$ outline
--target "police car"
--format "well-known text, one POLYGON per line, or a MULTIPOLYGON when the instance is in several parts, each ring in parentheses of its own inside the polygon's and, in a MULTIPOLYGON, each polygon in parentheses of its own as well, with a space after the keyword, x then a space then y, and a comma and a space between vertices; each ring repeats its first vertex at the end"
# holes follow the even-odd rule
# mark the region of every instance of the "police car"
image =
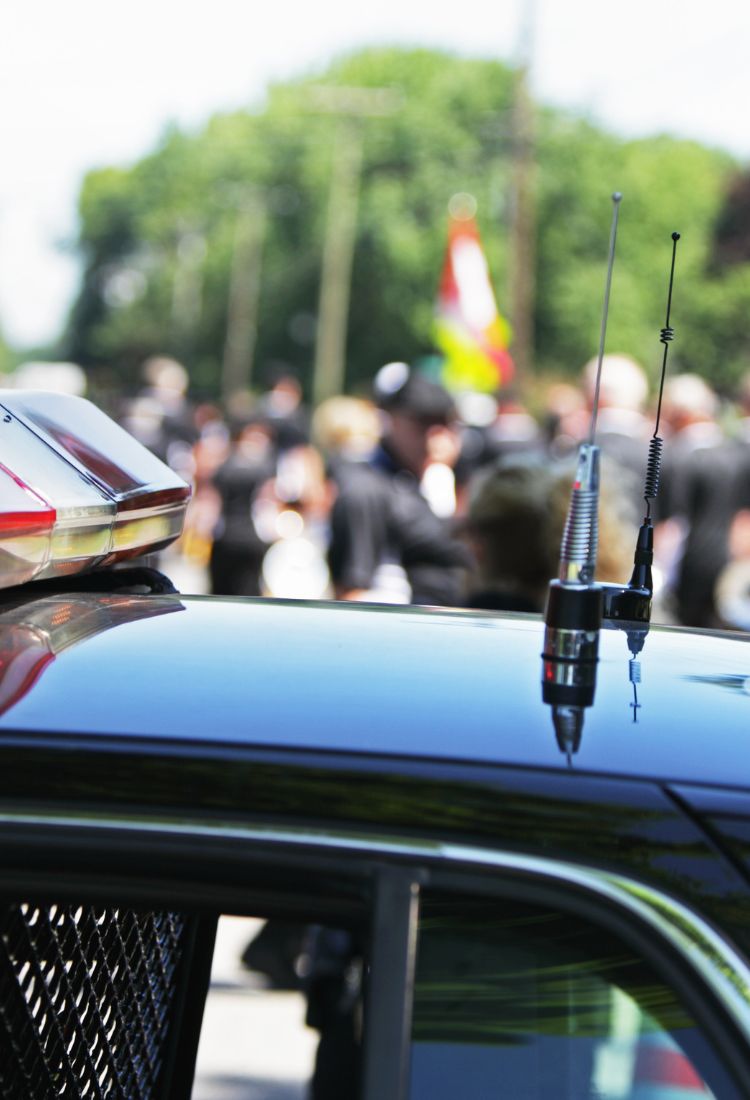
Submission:
POLYGON ((0 396, 0 835, 0 1097, 190 1097, 218 915, 244 914, 340 932, 346 963, 322 1031, 312 1095, 385 1100, 590 1100, 736 1100, 750 1095, 750 652, 746 638, 635 625, 600 632, 595 689, 583 693, 574 737, 540 685, 545 626, 534 616, 182 596, 132 560, 179 535, 188 487, 95 408, 80 399, 9 391, 0 396))

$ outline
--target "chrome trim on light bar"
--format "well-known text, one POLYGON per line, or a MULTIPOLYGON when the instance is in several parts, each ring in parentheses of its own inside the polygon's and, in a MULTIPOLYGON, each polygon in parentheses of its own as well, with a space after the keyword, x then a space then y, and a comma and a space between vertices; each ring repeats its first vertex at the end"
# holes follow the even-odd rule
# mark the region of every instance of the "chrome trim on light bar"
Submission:
POLYGON ((626 876, 574 863, 453 843, 410 838, 396 839, 330 830, 311 831, 307 829, 196 823, 133 818, 121 819, 95 815, 75 816, 20 813, 0 810, 0 827, 20 825, 77 828, 100 831, 105 829, 153 835, 231 840, 334 851, 351 855, 399 856, 458 869, 482 869, 534 876, 567 887, 576 887, 625 911, 666 941, 688 963, 723 1005, 750 1044, 750 968, 731 943, 693 909, 657 888, 626 876))

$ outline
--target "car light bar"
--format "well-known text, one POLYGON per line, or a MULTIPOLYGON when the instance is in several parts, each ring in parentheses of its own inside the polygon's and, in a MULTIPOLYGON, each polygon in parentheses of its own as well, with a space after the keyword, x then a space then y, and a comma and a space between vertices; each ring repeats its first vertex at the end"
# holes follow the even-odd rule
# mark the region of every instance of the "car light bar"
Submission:
POLYGON ((79 572, 159 549, 180 536, 190 489, 174 472, 88 401, 77 397, 37 392, 0 391, 0 451, 4 464, 0 469, 0 588, 28 581, 79 572))

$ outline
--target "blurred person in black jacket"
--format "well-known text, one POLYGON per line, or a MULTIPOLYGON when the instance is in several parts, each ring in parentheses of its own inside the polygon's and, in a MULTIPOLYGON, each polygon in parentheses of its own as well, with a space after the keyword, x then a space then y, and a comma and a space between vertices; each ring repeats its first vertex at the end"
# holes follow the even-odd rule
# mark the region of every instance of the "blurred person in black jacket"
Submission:
POLYGON ((452 535, 446 521, 436 516, 420 487, 431 458, 431 450, 445 454, 450 448, 444 445, 453 431, 457 458, 459 444, 454 430, 455 408, 447 391, 402 363, 391 363, 380 369, 374 383, 374 397, 384 419, 380 444, 362 461, 349 463, 339 470, 338 495, 332 510, 329 566, 337 598, 436 605, 457 605, 461 599, 465 569, 471 564, 467 549, 452 535))
POLYGON ((655 535, 657 558, 666 565, 668 587, 671 591, 672 610, 681 624, 696 627, 719 627, 723 625, 716 609, 714 586, 729 557, 729 528, 739 504, 737 498, 737 470, 741 455, 738 444, 728 441, 717 422, 718 399, 706 382, 698 375, 684 374, 666 379, 663 400, 663 417, 672 434, 666 441, 660 491, 655 504, 655 515, 659 522, 655 535))
POLYGON ((282 454, 291 449, 309 444, 310 438, 310 420, 308 411, 303 402, 302 386, 291 370, 280 368, 270 375, 268 388, 258 401, 257 412, 270 425, 277 453, 282 454))
POLYGON ((260 575, 263 557, 268 547, 258 534, 253 520, 252 507, 258 492, 275 471, 271 429, 262 418, 252 418, 234 426, 229 456, 216 472, 213 483, 221 499, 221 511, 214 535, 209 565, 212 594, 258 596, 261 591, 260 575))

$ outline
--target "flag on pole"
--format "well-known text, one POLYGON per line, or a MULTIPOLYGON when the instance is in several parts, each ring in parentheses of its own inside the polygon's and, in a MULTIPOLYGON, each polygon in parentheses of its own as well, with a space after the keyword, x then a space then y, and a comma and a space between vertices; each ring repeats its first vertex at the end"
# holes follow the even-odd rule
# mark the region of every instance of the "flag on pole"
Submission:
POLYGON ((510 324, 499 314, 489 272, 474 216, 450 217, 448 244, 436 308, 435 327, 436 342, 444 357, 441 382, 451 391, 472 390, 483 392, 493 392, 508 382, 513 376, 514 366, 508 350, 511 334, 510 324))

